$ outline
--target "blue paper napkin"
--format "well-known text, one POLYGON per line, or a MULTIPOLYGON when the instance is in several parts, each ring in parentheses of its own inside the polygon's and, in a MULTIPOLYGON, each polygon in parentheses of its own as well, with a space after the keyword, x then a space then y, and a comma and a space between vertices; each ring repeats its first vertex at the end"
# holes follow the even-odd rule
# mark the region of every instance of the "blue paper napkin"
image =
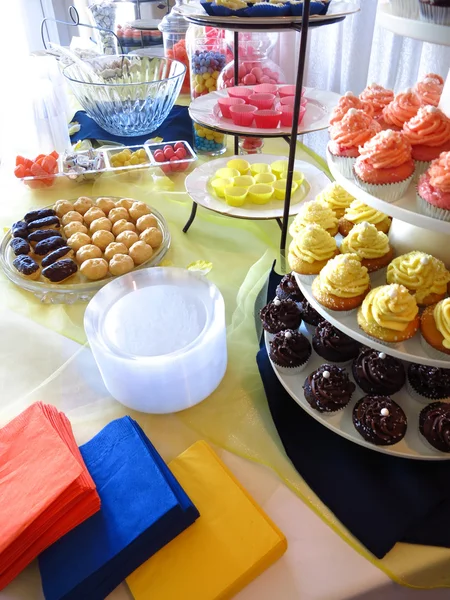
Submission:
POLYGON ((102 600, 133 571, 151 556, 195 521, 200 515, 137 423, 128 416, 111 423, 89 442, 79 449, 96 486, 101 500, 101 511, 62 538, 39 557, 39 566, 46 600, 102 600))

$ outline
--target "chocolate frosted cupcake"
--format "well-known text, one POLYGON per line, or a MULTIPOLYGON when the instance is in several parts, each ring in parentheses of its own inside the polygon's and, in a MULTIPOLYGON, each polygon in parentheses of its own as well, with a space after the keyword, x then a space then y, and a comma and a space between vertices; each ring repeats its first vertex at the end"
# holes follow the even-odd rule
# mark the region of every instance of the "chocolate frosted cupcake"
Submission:
POLYGON ((402 363, 395 358, 367 347, 363 347, 357 357, 353 362, 352 367, 353 376, 356 382, 362 390, 368 394, 387 395, 391 395, 399 391, 405 383, 406 377, 405 370, 402 363))
POLYGON ((419 418, 419 431, 431 446, 443 452, 450 452, 450 403, 440 402, 434 402, 422 409, 419 418))
POLYGON ((353 423, 357 431, 365 440, 377 445, 392 445, 398 443, 405 435, 407 427, 407 419, 405 414, 401 407, 388 396, 376 395, 367 395, 360 399, 353 408, 353 423))
POLYGON ((306 378, 303 387, 305 398, 312 408, 322 413, 332 413, 344 408, 350 401, 352 395, 356 387, 354 383, 350 381, 348 374, 344 369, 334 365, 324 364, 306 378))
POLYGON ((311 334, 315 334, 315 329, 318 324, 325 320, 309 303, 305 298, 304 300, 298 303, 298 305, 300 310, 301 318, 304 322, 307 329, 311 334))
POLYGON ((285 330, 275 335, 270 342, 270 347, 269 356, 271 360, 276 366, 279 371, 288 374, 293 374, 303 370, 308 362, 312 352, 310 343, 308 339, 298 331, 290 330, 285 330))
POLYGON ((347 362, 359 355, 360 344, 333 326, 327 321, 322 321, 317 326, 312 341, 313 348, 318 355, 328 361, 343 363, 347 362))
POLYGON ((407 385, 408 391, 413 399, 424 404, 437 400, 441 400, 450 396, 450 369, 442 369, 436 367, 411 363, 408 367, 407 376, 408 374, 407 385))
POLYGON ((300 302, 304 300, 304 297, 297 284, 294 274, 291 273, 284 276, 279 284, 276 289, 276 296, 282 300, 289 299, 295 302, 300 302))
POLYGON ((292 300, 282 300, 275 298, 272 302, 268 303, 260 312, 260 316, 263 328, 269 333, 274 334, 287 329, 296 330, 298 329, 301 323, 301 318, 300 311, 296 303, 292 300))

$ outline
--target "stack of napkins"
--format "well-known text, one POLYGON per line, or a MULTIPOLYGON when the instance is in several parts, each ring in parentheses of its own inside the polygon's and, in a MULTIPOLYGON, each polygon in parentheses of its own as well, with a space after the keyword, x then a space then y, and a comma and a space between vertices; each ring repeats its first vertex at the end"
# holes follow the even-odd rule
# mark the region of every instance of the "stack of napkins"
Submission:
POLYGON ((36 402, 0 431, 0 589, 2 589, 28 565, 41 552, 69 531, 99 510, 100 502, 94 483, 86 469, 74 438, 70 424, 66 417, 52 406, 36 402))
POLYGON ((97 487, 101 502, 101 511, 62 538, 39 557, 39 563, 44 593, 46 600, 102 600, 135 569, 194 522, 199 515, 197 510, 136 422, 127 416, 111 423, 89 442, 80 448, 85 463, 97 487))
POLYGON ((171 542, 128 577, 127 582, 135 600, 222 600, 230 598, 277 560, 286 551, 287 543, 284 536, 243 488, 209 446, 204 442, 198 442, 170 463, 171 470, 199 509, 201 515, 195 524, 171 542))

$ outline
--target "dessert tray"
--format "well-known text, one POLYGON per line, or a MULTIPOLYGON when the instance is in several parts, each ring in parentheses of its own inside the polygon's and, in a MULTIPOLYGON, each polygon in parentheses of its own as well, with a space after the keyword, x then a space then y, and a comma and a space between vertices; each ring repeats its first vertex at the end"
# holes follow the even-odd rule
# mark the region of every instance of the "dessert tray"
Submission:
MULTIPOLYGON (((255 127, 236 126, 231 119, 224 118, 217 103, 219 98, 228 97, 227 88, 195 98, 189 108, 189 113, 192 119, 196 122, 221 132, 268 137, 278 137, 290 135, 292 130, 291 126, 282 126, 272 129, 255 129, 255 127)), ((340 97, 337 93, 309 88, 305 88, 304 98, 307 100, 306 111, 301 122, 298 127, 298 135, 327 128, 329 124, 330 113, 337 104, 340 97)), ((253 86, 244 86, 250 88, 253 86)))
MULTIPOLYGON (((198 167, 186 177, 185 184, 187 192, 194 202, 210 210, 233 217, 247 219, 270 219, 283 218, 284 201, 274 199, 263 205, 247 203, 239 207, 228 205, 225 200, 215 196, 209 182, 219 168, 225 167, 230 160, 242 158, 242 156, 234 156, 210 161, 198 167)), ((329 180, 325 174, 311 164, 297 159, 294 164, 294 170, 302 172, 305 177, 303 182, 292 196, 289 215, 296 215, 303 201, 314 199, 319 192, 328 184, 329 180)), ((265 163, 269 164, 279 160, 285 160, 285 157, 266 154, 245 155, 245 160, 251 163, 265 163)))
MULTIPOLYGON (((357 319, 357 315, 358 309, 346 314, 331 310, 321 305, 314 297, 312 293, 312 285, 304 283, 296 273, 296 280, 305 297, 308 301, 316 310, 320 314, 336 327, 357 341, 380 351, 385 352, 397 358, 411 362, 415 362, 427 365, 444 368, 450 368, 450 354, 448 358, 438 359, 430 357, 422 346, 421 341, 421 335, 419 330, 411 339, 394 344, 383 342, 370 337, 358 326, 357 319)), ((370 273, 370 277, 372 289, 379 286, 386 284, 386 268, 379 271, 370 273)))
MULTIPOLYGON (((84 302, 90 300, 94 294, 106 284, 116 278, 108 272, 102 279, 90 280, 79 271, 61 283, 52 283, 41 276, 36 280, 25 277, 12 264, 17 257, 11 247, 11 242, 14 238, 10 228, 5 234, 0 244, 0 265, 8 279, 21 288, 32 293, 42 302, 48 304, 71 304, 77 302, 84 302)), ((162 240, 158 247, 154 248, 152 256, 140 264, 136 264, 131 273, 141 268, 151 267, 159 264, 170 248, 171 238, 167 223, 162 215, 152 207, 148 207, 157 222, 157 227, 162 234, 162 240)), ((122 199, 119 197, 108 197, 107 199, 117 202, 122 199)), ((63 233, 64 228, 61 224, 61 235, 67 240, 67 236, 63 233)), ((31 255, 39 262, 41 257, 35 257, 32 250, 31 255)), ((93 202, 100 197, 89 197, 93 202)), ((77 199, 73 199, 68 201, 72 203, 77 199)), ((53 208, 52 205, 45 208, 53 208)))
MULTIPOLYGON (((450 455, 434 449, 423 441, 418 428, 420 411, 425 407, 410 397, 405 387, 397 393, 391 396, 393 400, 399 404, 406 414, 408 426, 405 436, 401 441, 391 446, 381 446, 373 444, 362 438, 353 425, 352 416, 353 407, 360 398, 367 395, 357 386, 350 403, 343 409, 334 413, 324 414, 313 409, 304 397, 303 384, 307 376, 327 362, 313 351, 310 360, 302 372, 291 375, 279 372, 275 364, 271 363, 277 377, 290 396, 311 416, 329 429, 348 440, 366 448, 382 453, 404 458, 420 460, 450 460, 450 455)), ((350 380, 355 383, 351 371, 351 365, 346 366, 338 363, 331 363, 345 368, 349 374, 350 380)), ((266 349, 269 354, 269 343, 270 335, 264 332, 266 349)), ((301 331, 311 341, 311 336, 302 324, 301 331)), ((385 352, 392 354, 391 348, 383 347, 385 352)), ((376 347, 371 340, 367 345, 376 347)), ((338 327, 347 333, 343 326, 338 327)), ((306 291, 303 286, 302 291, 306 291)))

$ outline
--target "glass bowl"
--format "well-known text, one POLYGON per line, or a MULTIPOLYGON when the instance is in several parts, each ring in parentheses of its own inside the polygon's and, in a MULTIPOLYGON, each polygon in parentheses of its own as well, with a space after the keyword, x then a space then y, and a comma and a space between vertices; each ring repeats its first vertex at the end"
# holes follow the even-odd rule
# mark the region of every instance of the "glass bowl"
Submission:
MULTIPOLYGON (((13 238, 9 229, 0 243, 0 265, 8 279, 21 288, 32 293, 44 304, 72 304, 78 302, 87 302, 106 284, 117 278, 109 275, 99 281, 88 281, 78 272, 66 282, 55 284, 38 280, 32 280, 22 277, 13 265, 15 257, 9 243, 13 238)), ((149 260, 133 269, 132 273, 139 269, 158 265, 163 259, 170 247, 171 237, 167 223, 160 213, 150 206, 151 211, 158 221, 158 226, 163 234, 163 240, 149 260)), ((116 202, 122 197, 109 197, 116 202)), ((92 196, 92 200, 99 198, 92 196)), ((71 202, 76 201, 72 198, 71 202)))
POLYGON ((64 68, 63 73, 77 99, 89 116, 100 126, 111 134, 129 137, 152 133, 159 127, 169 114, 179 94, 187 68, 181 62, 167 58, 132 55, 116 55, 100 57, 86 62, 86 69, 75 63, 64 68))

